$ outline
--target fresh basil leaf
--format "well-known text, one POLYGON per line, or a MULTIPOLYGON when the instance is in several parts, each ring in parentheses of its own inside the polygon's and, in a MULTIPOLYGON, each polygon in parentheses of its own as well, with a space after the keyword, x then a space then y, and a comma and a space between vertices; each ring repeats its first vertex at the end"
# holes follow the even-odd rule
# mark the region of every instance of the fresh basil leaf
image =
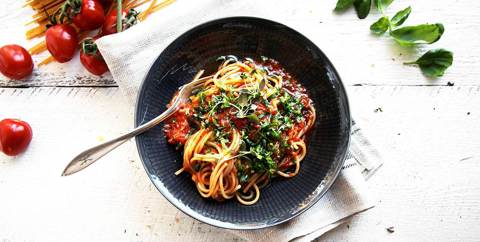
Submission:
POLYGON ((260 123, 260 119, 256 116, 258 115, 252 114, 250 114, 245 117, 252 121, 256 123, 260 123))
POLYGON ((383 12, 383 10, 389 6, 393 1, 394 0, 375 0, 375 5, 376 5, 378 10, 381 12, 383 12))
POLYGON ((390 22, 388 18, 389 17, 384 16, 370 26, 370 30, 374 33, 378 35, 385 33, 389 28, 390 26, 390 22))
POLYGON ((343 11, 347 9, 353 4, 354 0, 338 0, 336 6, 334 10, 337 11, 343 11))
POLYGON ((433 50, 430 50, 423 55, 417 60, 413 62, 407 62, 403 64, 415 64, 419 66, 423 74, 429 77, 438 77, 443 76, 446 69, 452 65, 453 59, 453 53, 447 50, 443 49, 437 49, 433 50))
POLYGON ((439 23, 435 24, 425 24, 414 26, 410 26, 399 28, 391 32, 390 34, 399 44, 403 45, 426 44, 430 44, 435 42, 439 40, 444 32, 444 26, 439 23))
POLYGON ((237 104, 242 107, 247 105, 248 103, 248 94, 243 92, 241 93, 240 94, 237 99, 237 104))
POLYGON ((392 26, 397 27, 403 24, 405 21, 409 16, 412 10, 410 6, 405 9, 398 12, 397 12, 391 20, 391 22, 392 26))
POLYGON ((358 18, 363 19, 367 17, 370 11, 371 7, 371 0, 355 0, 354 5, 358 18))

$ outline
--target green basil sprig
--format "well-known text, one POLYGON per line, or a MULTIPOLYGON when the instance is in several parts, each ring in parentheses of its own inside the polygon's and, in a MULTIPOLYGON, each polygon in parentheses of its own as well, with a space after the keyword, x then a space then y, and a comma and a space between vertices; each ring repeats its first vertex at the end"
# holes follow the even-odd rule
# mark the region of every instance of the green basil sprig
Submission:
POLYGON ((401 25, 406 21, 409 16, 411 12, 411 8, 410 6, 405 9, 398 12, 397 12, 391 20, 386 16, 385 15, 375 22, 370 26, 371 31, 376 34, 382 34, 386 32, 388 30, 392 31, 392 29, 401 25))
POLYGON ((433 49, 435 50, 430 50, 420 57, 418 60, 410 62, 406 62, 403 64, 415 64, 419 66, 423 74, 429 77, 439 77, 443 76, 446 69, 452 65, 453 61, 453 53, 447 50, 443 49, 433 49))
MULTIPOLYGON (((396 13, 391 19, 387 16, 385 16, 384 11, 394 0, 373 0, 374 5, 383 16, 370 26, 370 30, 375 34, 380 35, 388 32, 391 37, 399 44, 405 46, 410 46, 420 44, 431 44, 437 42, 442 36, 445 30, 441 23, 431 24, 423 24, 412 26, 400 27, 408 18, 412 11, 410 6, 396 13)), ((438 49, 428 51, 421 57, 417 61, 404 63, 407 64, 417 64, 425 75, 431 77, 437 77, 442 76, 447 68, 450 67, 453 61, 453 55, 450 51, 442 49, 438 49)), ((366 18, 370 12, 372 0, 338 0, 334 11, 345 11, 353 5, 359 18, 362 19, 366 18)))
POLYGON ((444 32, 444 27, 441 23, 431 24, 424 24, 413 26, 409 26, 397 28, 403 24, 409 16, 411 12, 411 7, 407 7, 407 8, 396 13, 391 20, 386 16, 381 17, 381 18, 370 26, 371 31, 376 34, 382 34, 389 31, 390 36, 392 36, 399 44, 409 46, 407 45, 424 44, 432 44, 440 39, 444 32))
POLYGON ((370 26, 370 30, 374 33, 379 35, 384 33, 389 30, 391 30, 395 27, 397 27, 403 24, 409 16, 411 12, 411 8, 410 6, 405 9, 398 12, 397 12, 391 20, 386 16, 382 16, 380 19, 375 22, 370 26))

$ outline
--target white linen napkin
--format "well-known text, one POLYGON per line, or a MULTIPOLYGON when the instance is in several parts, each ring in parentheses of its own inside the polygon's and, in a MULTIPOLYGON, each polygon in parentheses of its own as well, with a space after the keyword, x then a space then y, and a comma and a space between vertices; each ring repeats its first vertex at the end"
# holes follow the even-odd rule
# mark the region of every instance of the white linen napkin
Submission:
MULTIPOLYGON (((252 16, 266 18, 288 25, 288 13, 264 11, 273 2, 246 0, 241 1, 223 0, 210 0, 196 1, 178 0, 177 2, 158 13, 151 16, 145 21, 121 33, 104 37, 96 41, 98 46, 109 68, 114 79, 131 104, 135 103, 140 84, 154 61, 164 48, 180 35, 186 31, 206 21, 228 16, 252 16)), ((337 180, 321 200, 300 216, 286 223, 270 228, 252 231, 229 231, 247 240, 254 241, 287 241, 291 240, 310 241, 341 224, 349 217, 374 206, 374 202, 367 189, 365 179, 371 176, 382 163, 381 159, 377 151, 363 135, 358 127, 354 124, 353 129, 349 155, 337 180)), ((170 216, 174 222, 176 211, 166 210, 162 216, 170 216)), ((155 226, 165 226, 165 230, 170 228, 166 225, 159 224, 155 226)))

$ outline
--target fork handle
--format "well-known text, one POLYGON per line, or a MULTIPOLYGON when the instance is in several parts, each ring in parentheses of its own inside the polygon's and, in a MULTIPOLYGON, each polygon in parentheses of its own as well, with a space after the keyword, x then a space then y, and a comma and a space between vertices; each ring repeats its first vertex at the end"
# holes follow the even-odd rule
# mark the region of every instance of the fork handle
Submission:
POLYGON ((176 108, 169 108, 160 115, 146 123, 139 126, 127 133, 93 147, 86 150, 81 153, 74 158, 64 170, 62 176, 66 176, 77 172, 85 168, 93 163, 131 138, 136 136, 148 130, 157 125, 172 115, 176 110, 176 108))
POLYGON ((62 176, 66 176, 77 172, 87 167, 131 138, 140 134, 152 128, 176 112, 182 99, 181 96, 188 92, 184 91, 188 88, 191 94, 192 88, 202 83, 211 76, 204 77, 199 79, 204 72, 204 70, 200 70, 194 77, 192 82, 181 87, 180 88, 175 100, 167 110, 158 116, 146 123, 141 125, 129 132, 118 137, 93 147, 84 151, 75 157, 67 166, 63 171, 62 176))

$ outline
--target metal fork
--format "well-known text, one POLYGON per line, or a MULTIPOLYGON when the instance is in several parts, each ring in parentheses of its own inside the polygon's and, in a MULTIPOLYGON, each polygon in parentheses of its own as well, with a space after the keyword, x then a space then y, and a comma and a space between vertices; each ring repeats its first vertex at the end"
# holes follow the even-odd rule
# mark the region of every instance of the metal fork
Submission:
POLYGON ((67 176, 75 173, 87 167, 134 136, 139 135, 157 125, 176 112, 179 105, 187 101, 193 90, 203 85, 211 76, 208 76, 198 79, 203 74, 204 70, 200 70, 194 77, 193 81, 180 87, 175 100, 171 106, 164 112, 148 122, 139 126, 128 133, 120 136, 88 149, 76 156, 67 166, 63 171, 62 176, 67 176))

